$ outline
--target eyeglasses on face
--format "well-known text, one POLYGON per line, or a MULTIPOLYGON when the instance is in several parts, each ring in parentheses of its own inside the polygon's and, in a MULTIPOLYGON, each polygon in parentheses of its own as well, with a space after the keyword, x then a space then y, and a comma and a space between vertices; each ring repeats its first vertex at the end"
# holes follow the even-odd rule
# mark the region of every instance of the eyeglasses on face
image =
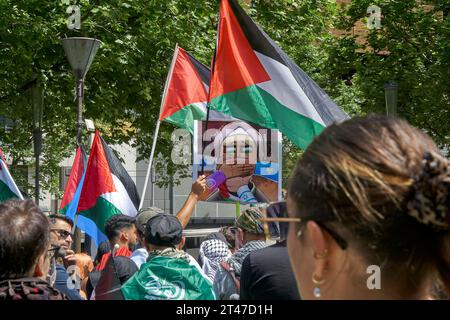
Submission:
MULTIPOLYGON (((326 226, 321 222, 315 221, 319 226, 323 229, 332 237, 342 250, 346 250, 348 246, 348 242, 344 239, 338 234, 333 230, 326 226)), ((293 223, 297 223, 306 224, 307 220, 303 220, 300 218, 283 218, 279 217, 281 218, 264 218, 260 219, 262 223, 263 222, 274 222, 289 223, 289 222, 293 223)), ((315 220, 310 220, 313 221, 315 220)))
POLYGON ((50 230, 56 232, 61 239, 65 239, 70 235, 71 237, 71 232, 68 231, 63 229, 52 229, 50 230))

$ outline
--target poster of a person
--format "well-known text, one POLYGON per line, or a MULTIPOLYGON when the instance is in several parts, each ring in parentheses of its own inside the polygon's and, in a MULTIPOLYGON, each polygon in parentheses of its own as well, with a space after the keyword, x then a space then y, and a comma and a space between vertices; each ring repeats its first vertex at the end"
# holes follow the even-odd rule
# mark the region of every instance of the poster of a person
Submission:
POLYGON ((267 129, 239 120, 226 121, 221 119, 208 121, 207 127, 205 121, 197 121, 194 131, 194 162, 193 179, 203 172, 207 176, 208 186, 211 192, 206 201, 213 202, 239 202, 245 204, 266 203, 281 200, 281 134, 276 130, 267 129))

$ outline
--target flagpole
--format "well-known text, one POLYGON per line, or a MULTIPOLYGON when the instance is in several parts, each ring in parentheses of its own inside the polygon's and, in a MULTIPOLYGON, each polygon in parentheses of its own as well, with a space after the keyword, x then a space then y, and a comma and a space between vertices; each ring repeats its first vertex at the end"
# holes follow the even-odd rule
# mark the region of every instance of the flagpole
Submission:
MULTIPOLYGON (((208 89, 208 94, 207 103, 206 107, 207 111, 204 131, 207 131, 208 129, 210 111, 211 91, 211 85, 213 81, 214 72, 215 66, 216 55, 218 46, 218 40, 219 42, 218 35, 219 37, 220 19, 220 13, 219 16, 219 21, 217 27, 217 37, 215 45, 210 74, 210 81, 208 89)), ((201 173, 204 174, 204 150, 203 141, 202 139, 201 150, 202 154, 201 173)))
POLYGON ((159 114, 155 130, 152 145, 148 167, 146 175, 143 189, 141 194, 141 198, 138 210, 142 209, 144 203, 145 195, 152 166, 153 162, 154 154, 161 121, 160 119, 162 111, 163 106, 166 96, 167 87, 170 82, 172 75, 172 73, 178 53, 178 42, 175 48, 175 50, 166 80, 161 101, 159 114))
POLYGON ((160 122, 159 117, 158 119, 154 134, 152 146, 150 155, 148 167, 145 180, 141 198, 139 206, 139 210, 143 207, 144 199, 145 199, 145 195, 148 183, 148 179, 150 174, 154 156, 154 153, 156 146, 157 137, 159 132, 160 122))

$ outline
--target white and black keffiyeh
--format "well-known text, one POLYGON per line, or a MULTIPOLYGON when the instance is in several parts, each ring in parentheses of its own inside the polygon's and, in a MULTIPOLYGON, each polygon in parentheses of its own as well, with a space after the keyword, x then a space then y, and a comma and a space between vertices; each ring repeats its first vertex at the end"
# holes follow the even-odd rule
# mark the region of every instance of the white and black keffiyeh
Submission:
POLYGON ((199 252, 202 263, 202 269, 209 279, 213 281, 217 270, 219 266, 220 262, 225 261, 232 255, 226 243, 220 240, 216 239, 211 239, 202 242, 200 246, 199 252))
POLYGON ((240 277, 241 270, 242 264, 245 258, 249 253, 263 248, 267 246, 266 242, 262 240, 255 240, 247 243, 230 257, 227 262, 232 266, 234 270, 237 277, 240 277))

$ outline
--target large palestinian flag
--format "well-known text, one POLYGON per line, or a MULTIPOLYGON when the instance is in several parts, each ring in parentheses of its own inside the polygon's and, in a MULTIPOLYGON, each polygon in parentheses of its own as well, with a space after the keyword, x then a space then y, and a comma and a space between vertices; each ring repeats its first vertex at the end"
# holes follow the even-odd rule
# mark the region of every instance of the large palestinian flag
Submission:
MULTIPOLYGON (((162 107, 160 117, 160 121, 164 120, 189 131, 193 135, 194 120, 204 120, 206 117, 206 109, 210 78, 210 70, 186 51, 180 47, 176 46, 174 54, 164 89, 162 107)), ((211 119, 229 119, 231 118, 217 112, 212 111, 210 115, 211 119)))
POLYGON ((18 198, 23 200, 23 197, 20 191, 16 185, 12 177, 9 172, 8 168, 1 149, 0 150, 0 202, 2 202, 12 198, 18 198))
POLYGON ((304 148, 327 126, 336 121, 342 121, 348 117, 309 76, 294 63, 265 32, 249 18, 235 0, 221 0, 217 45, 210 88, 210 108, 259 125, 268 128, 278 129, 299 147, 304 148))
POLYGON ((119 160, 97 131, 95 135, 86 170, 78 204, 77 211, 79 215, 78 219, 91 220, 91 227, 95 230, 85 230, 94 240, 98 245, 102 240, 106 240, 104 229, 105 222, 112 216, 116 214, 122 214, 133 216, 137 214, 139 203, 139 196, 135 184, 124 168, 119 160))

